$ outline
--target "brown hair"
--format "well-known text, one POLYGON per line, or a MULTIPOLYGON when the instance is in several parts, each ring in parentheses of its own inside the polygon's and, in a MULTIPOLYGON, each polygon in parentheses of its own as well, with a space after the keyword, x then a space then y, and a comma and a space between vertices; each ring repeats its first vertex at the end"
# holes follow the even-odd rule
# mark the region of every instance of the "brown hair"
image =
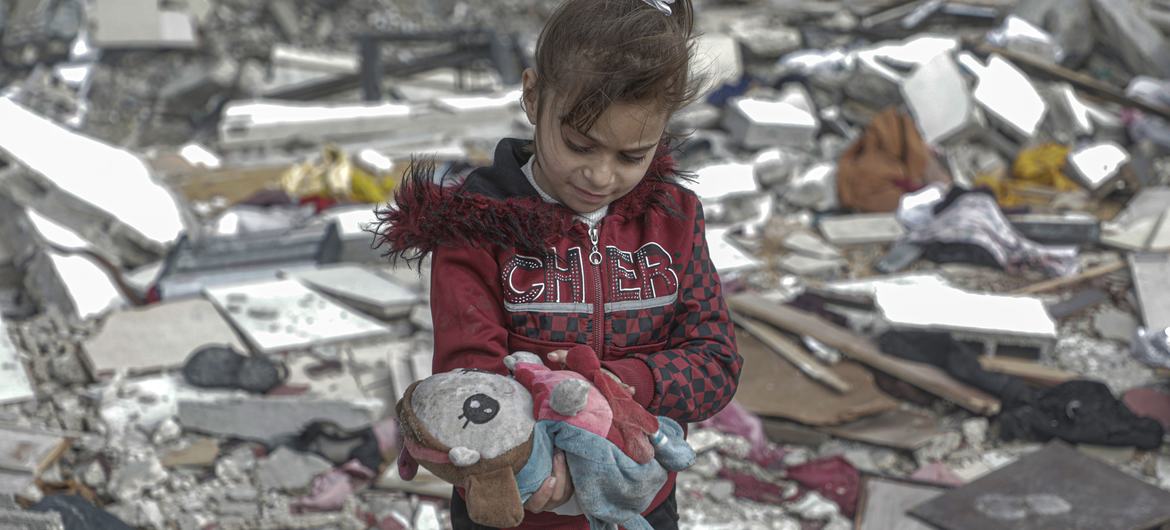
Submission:
POLYGON ((690 72, 690 59, 694 45, 693 34, 693 9, 691 0, 676 0, 671 6, 672 14, 668 16, 643 0, 567 0, 560 5, 547 22, 538 40, 535 59, 536 83, 534 94, 540 103, 536 114, 541 117, 551 94, 556 94, 564 104, 560 121, 580 131, 589 131, 603 112, 614 102, 655 102, 670 114, 696 99, 699 85, 690 72))

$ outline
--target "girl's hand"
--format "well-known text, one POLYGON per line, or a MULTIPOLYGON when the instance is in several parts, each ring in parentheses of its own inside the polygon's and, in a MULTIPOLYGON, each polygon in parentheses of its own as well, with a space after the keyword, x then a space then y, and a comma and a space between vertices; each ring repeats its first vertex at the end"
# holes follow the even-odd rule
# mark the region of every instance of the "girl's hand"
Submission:
POLYGON ((565 503, 572 497, 574 490, 563 451, 557 450, 554 455, 552 475, 546 479, 542 485, 529 499, 524 506, 527 511, 534 513, 539 513, 553 510, 565 503))
MULTIPOLYGON (((620 385, 630 396, 634 395, 635 391, 633 387, 624 383, 617 375, 606 369, 602 368, 602 372, 620 385)), ((553 362, 564 364, 567 359, 567 350, 562 350, 551 351, 546 355, 549 360, 553 362)))

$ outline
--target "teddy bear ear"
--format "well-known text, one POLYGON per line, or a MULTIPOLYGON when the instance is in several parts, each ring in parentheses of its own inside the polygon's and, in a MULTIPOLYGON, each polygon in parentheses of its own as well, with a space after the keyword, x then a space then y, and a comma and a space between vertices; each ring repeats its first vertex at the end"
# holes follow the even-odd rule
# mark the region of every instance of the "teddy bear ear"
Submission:
POLYGON ((451 462, 458 467, 467 467, 475 464, 480 461, 481 456, 478 451, 466 447, 460 446, 449 450, 448 455, 451 462))

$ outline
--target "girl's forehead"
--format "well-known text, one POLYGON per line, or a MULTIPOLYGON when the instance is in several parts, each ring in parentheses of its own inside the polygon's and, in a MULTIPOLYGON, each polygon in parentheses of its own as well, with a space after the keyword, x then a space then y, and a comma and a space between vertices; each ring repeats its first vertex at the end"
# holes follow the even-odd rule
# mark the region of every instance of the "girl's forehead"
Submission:
POLYGON ((654 103, 630 102, 614 102, 602 112, 591 128, 585 132, 574 128, 562 118, 560 121, 562 128, 577 132, 593 140, 611 147, 627 149, 635 146, 656 145, 662 135, 670 116, 669 111, 654 103))

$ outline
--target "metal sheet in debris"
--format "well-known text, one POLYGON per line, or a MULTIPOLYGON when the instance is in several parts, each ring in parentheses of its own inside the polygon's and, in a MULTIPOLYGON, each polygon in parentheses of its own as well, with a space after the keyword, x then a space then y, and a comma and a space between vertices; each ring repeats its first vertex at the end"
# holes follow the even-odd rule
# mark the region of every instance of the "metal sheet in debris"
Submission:
POLYGON ((894 326, 903 327, 973 332, 1054 339, 1057 333, 1056 326, 1039 298, 995 295, 968 292, 945 286, 915 286, 881 285, 876 289, 876 301, 885 316, 894 326))
POLYGON ((1166 294, 1170 288, 1170 254, 1160 253, 1142 253, 1130 255, 1130 263, 1144 322, 1148 330, 1163 330, 1170 327, 1170 298, 1166 294))
POLYGON ((1105 463, 1083 454, 1063 442, 1056 442, 964 487, 951 491, 912 509, 911 513, 947 530, 1050 530, 1148 529, 1170 521, 1170 493, 1140 481, 1105 463))
POLYGON ((206 289, 206 294, 231 320, 258 352, 269 353, 298 349, 314 345, 390 334, 390 330, 381 324, 337 304, 312 291, 296 280, 281 280, 235 286, 206 289))

